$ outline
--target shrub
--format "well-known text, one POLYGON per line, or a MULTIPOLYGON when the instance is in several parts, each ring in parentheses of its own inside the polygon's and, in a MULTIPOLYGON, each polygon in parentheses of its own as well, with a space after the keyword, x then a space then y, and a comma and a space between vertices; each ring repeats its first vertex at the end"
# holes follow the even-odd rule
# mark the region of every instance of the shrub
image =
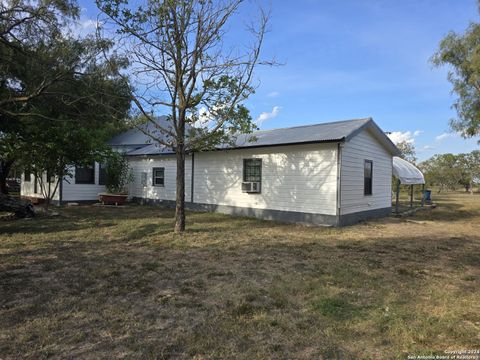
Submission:
POLYGON ((124 155, 117 153, 112 153, 107 159, 105 166, 105 184, 106 188, 109 193, 118 194, 127 194, 127 185, 133 181, 133 173, 132 173, 127 159, 124 155))

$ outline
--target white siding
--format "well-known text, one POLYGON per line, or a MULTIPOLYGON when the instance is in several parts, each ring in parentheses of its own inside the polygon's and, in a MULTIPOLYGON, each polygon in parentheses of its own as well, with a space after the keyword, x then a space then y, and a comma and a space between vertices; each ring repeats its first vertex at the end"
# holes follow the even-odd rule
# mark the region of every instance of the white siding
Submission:
POLYGON ((391 187, 392 165, 392 156, 374 137, 369 131, 364 130, 354 137, 349 141, 345 143, 341 151, 342 156, 341 163, 341 207, 340 214, 346 214, 369 210, 385 208, 391 206, 391 187), (373 188, 372 195, 364 196, 364 160, 373 160, 373 188))
MULTIPOLYGON (((34 192, 35 175, 31 174, 31 181, 25 183, 25 177, 24 172, 21 176, 21 181, 20 192, 21 196, 40 198, 44 198, 41 188, 39 180, 38 182, 37 189, 37 193, 34 192)), ((59 185, 52 200, 59 200, 60 189, 60 185, 59 185)), ((55 187, 56 183, 52 183, 50 186, 50 191, 53 192, 55 187)), ((46 174, 43 177, 44 182, 46 183, 46 174)))
POLYGON ((222 151, 218 151, 195 154, 194 183, 194 199, 196 203, 213 204, 255 208, 335 215, 336 210, 337 167, 336 144, 316 144, 312 145, 304 145, 222 151), (262 158, 262 186, 260 194, 250 194, 242 192, 241 187, 243 176, 243 162, 244 158, 262 158))
POLYGON ((72 201, 70 202, 79 201, 91 201, 98 200, 98 194, 106 191, 105 186, 103 185, 98 185, 99 179, 99 164, 95 163, 95 184, 75 184, 75 167, 71 167, 70 170, 72 177, 68 176, 64 178, 62 186, 63 187, 62 196, 62 201, 72 201))
MULTIPOLYGON (((175 201, 176 187, 176 159, 174 155, 167 155, 163 156, 158 156, 150 158, 136 157, 130 157, 129 160, 134 176, 134 180, 129 187, 129 195, 132 197, 137 197, 149 199, 168 200, 175 201), (156 186, 152 186, 153 178, 152 170, 157 167, 162 167, 165 169, 164 176, 164 187, 156 186), (142 172, 147 172, 147 183, 145 187, 141 181, 142 172)), ((185 162, 185 201, 191 201, 191 157, 187 155, 185 162)))

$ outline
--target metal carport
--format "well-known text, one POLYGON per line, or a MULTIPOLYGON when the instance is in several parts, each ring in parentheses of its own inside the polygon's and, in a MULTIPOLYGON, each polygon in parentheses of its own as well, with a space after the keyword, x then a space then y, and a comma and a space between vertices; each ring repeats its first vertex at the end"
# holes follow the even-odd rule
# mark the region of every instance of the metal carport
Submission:
POLYGON ((410 207, 414 206, 413 205, 413 186, 418 184, 422 184, 422 201, 421 205, 424 206, 424 200, 423 191, 425 186, 425 182, 423 174, 416 166, 409 162, 399 157, 393 157, 393 175, 397 180, 396 197, 395 210, 398 214, 399 201, 400 185, 402 184, 406 185, 410 185, 410 207))

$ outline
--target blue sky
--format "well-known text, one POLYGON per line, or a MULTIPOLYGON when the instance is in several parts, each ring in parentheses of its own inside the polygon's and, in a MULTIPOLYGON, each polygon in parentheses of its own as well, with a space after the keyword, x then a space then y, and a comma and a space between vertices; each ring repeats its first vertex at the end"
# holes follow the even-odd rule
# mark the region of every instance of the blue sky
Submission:
MULTIPOLYGON (((257 90, 247 103, 254 119, 262 119, 261 128, 266 129, 292 126, 355 118, 373 117, 383 130, 395 132, 397 138, 413 140, 420 161, 436 153, 458 153, 480 148, 476 139, 465 140, 450 132, 448 120, 456 115, 451 106, 455 98, 451 93, 451 86, 447 79, 447 69, 433 68, 428 60, 436 50, 441 39, 451 30, 463 32, 471 21, 480 21, 475 0, 295 0, 258 0, 266 7, 271 9, 270 31, 266 38, 263 55, 266 60, 275 57, 283 66, 259 68, 256 74, 257 90)), ((231 26, 233 36, 241 43, 243 33, 237 29, 254 14, 255 3, 249 1, 231 26)), ((81 22, 88 28, 88 21, 96 17, 95 4, 89 1, 82 1, 83 12, 81 22)))

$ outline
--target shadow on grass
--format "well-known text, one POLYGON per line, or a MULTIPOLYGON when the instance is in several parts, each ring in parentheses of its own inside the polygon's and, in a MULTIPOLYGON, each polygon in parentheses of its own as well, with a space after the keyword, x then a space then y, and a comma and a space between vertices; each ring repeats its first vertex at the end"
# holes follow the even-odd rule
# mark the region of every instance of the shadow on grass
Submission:
POLYGON ((170 225, 170 223, 165 224, 151 223, 139 226, 135 228, 131 231, 126 234, 125 240, 132 241, 142 239, 154 235, 164 235, 172 232, 173 226, 173 221, 170 225))
POLYGON ((31 234, 54 233, 66 231, 77 231, 90 228, 94 225, 97 228, 114 227, 112 226, 118 225, 114 222, 98 222, 94 224, 87 222, 72 221, 72 219, 59 218, 52 219, 37 218, 21 219, 17 219, 9 221, 0 222, 0 235, 3 234, 11 235, 16 234, 31 234))
MULTIPOLYGON (((268 243, 245 242, 224 244, 229 248, 219 256, 208 247, 178 250, 167 245, 159 249, 146 242, 132 247, 130 241, 147 237, 159 232, 158 224, 149 223, 136 227, 122 239, 113 241, 84 241, 65 238, 65 243, 31 252, 23 249, 9 249, 8 256, 16 260, 11 263, 4 257, 0 279, 0 334, 4 340, 0 352, 8 357, 27 352, 32 358, 49 355, 98 357, 121 354, 143 358, 150 354, 191 357, 197 354, 257 358, 274 357, 299 357, 315 344, 306 357, 332 357, 346 358, 365 357, 350 338, 348 323, 369 318, 369 330, 363 334, 357 331, 355 340, 373 347, 379 344, 369 342, 371 333, 381 337, 384 321, 373 316, 393 299, 402 299, 405 308, 415 309, 424 296, 431 297, 429 283, 461 272, 458 267, 477 267, 480 263, 480 247, 477 240, 448 236, 432 238, 400 236, 361 243, 354 240, 342 240, 337 243, 292 241, 288 246, 272 241, 268 243), (226 269, 230 275, 221 277, 226 269)), ((399 314, 391 323, 406 323, 399 331, 415 336, 421 316, 413 310, 411 315, 399 314)), ((473 294, 478 280, 471 276, 461 293, 452 295, 463 297, 473 294)), ((440 322, 436 331, 441 334, 451 331, 440 322)), ((250 227, 258 225, 254 220, 250 227)))
MULTIPOLYGON (((448 338, 454 345, 467 345, 477 334, 463 322, 480 322, 480 316, 472 302, 479 287, 480 245, 477 233, 467 237, 448 232, 418 234, 405 223, 405 233, 385 238, 375 238, 375 232, 362 243, 355 238, 355 228, 345 229, 309 228, 209 213, 188 213, 188 224, 192 225, 183 236, 170 236, 174 210, 155 207, 129 206, 117 209, 93 207, 64 208, 59 218, 0 224, 0 232, 9 234, 8 242, 0 244, 0 353, 8 358, 24 354, 31 358, 54 356, 99 358, 120 357, 144 358, 148 357, 289 358, 373 358, 367 350, 380 348, 393 358, 412 342, 430 348, 445 346, 444 339, 448 338), (105 239, 91 231, 90 238, 81 239, 74 231, 90 228, 115 227, 119 227, 105 239), (443 318, 427 318, 425 312, 449 313, 443 318), (209 232, 220 240, 209 245, 209 232), (442 300, 448 307, 432 304, 437 298, 442 300)), ((439 201, 439 212, 432 211, 432 219, 450 219, 443 212, 467 211, 473 218, 479 211, 466 209, 460 201, 451 205, 439 201)))

